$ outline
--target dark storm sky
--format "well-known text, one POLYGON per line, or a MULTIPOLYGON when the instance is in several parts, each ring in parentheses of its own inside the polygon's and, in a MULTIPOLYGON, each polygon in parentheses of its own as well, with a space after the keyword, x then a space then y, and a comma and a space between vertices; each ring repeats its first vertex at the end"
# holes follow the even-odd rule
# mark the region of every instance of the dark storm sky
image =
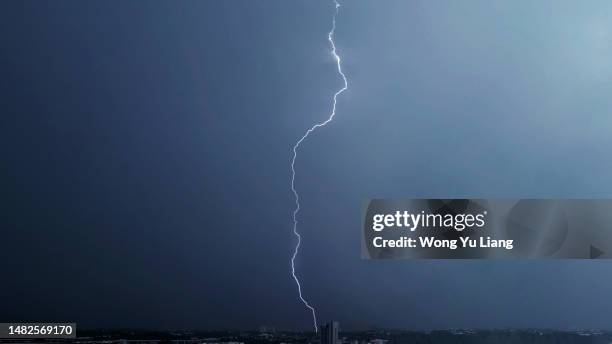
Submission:
MULTIPOLYGON (((341 85, 325 40, 333 9, 330 2, 245 1, 4 1, 0 3, 0 139, 1 159, 0 321, 75 321, 86 327, 154 327, 233 328, 272 325, 284 328, 310 328, 309 314, 299 301, 288 271, 293 242, 290 219, 293 202, 289 188, 290 149, 308 126, 327 117, 333 92, 341 85)), ((338 19, 337 40, 351 88, 340 97, 337 120, 306 141, 296 165, 302 200, 300 229, 305 241, 297 264, 306 297, 317 307, 320 320, 339 319, 344 328, 378 326, 418 328, 447 327, 608 327, 612 312, 612 263, 571 261, 553 262, 381 262, 360 260, 360 203, 366 197, 612 197, 612 118, 612 3, 605 1, 483 1, 346 2, 338 19)))

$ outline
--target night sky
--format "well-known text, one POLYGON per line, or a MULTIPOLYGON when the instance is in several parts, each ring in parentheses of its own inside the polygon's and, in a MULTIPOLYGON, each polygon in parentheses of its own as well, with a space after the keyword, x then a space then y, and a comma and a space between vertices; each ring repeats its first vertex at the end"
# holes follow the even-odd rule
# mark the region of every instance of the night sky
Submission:
MULTIPOLYGON (((7 0, 0 2, 0 272, 0 321, 75 321, 81 327, 214 328, 252 328, 261 325, 310 330, 310 314, 299 301, 288 263, 296 240, 291 231, 292 194, 289 187, 291 147, 309 126, 328 117, 333 93, 342 86, 326 41, 333 12, 332 1, 39 1, 7 0)), ((317 308, 320 320, 339 319, 343 328, 395 327, 408 328, 487 327, 609 327, 612 316, 612 261, 368 261, 360 259, 361 203, 365 198, 458 197, 524 198, 612 198, 612 1, 413 1, 346 2, 339 13, 336 41, 351 86, 339 98, 337 119, 305 141, 297 161, 297 187, 301 194, 300 230, 303 234, 303 249, 296 262, 306 298, 317 308)))

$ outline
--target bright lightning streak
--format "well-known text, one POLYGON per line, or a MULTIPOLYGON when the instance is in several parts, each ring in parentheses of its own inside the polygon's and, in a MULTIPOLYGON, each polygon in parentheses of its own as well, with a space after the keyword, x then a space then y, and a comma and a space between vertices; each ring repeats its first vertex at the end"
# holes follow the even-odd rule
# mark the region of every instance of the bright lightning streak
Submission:
POLYGON ((312 315, 315 332, 318 332, 316 313, 315 308, 309 304, 302 294, 301 285, 295 271, 295 259, 298 254, 301 242, 301 236, 297 230, 297 215, 300 209, 299 195, 295 188, 295 164, 297 156, 297 151, 303 141, 313 132, 317 129, 326 125, 333 120, 336 114, 337 97, 346 90, 348 89, 348 84, 347 79, 342 70, 340 57, 337 53, 334 38, 336 26, 336 19, 339 13, 340 3, 336 0, 334 0, 335 10, 332 22, 332 27, 328 34, 328 38, 331 48, 331 52, 336 62, 338 72, 344 83, 343 87, 336 92, 333 97, 333 106, 330 116, 324 121, 316 124, 306 131, 304 135, 297 141, 293 148, 293 156, 291 164, 291 170, 292 174, 291 183, 291 189, 295 197, 295 208, 293 212, 293 231, 298 240, 293 254, 291 260, 291 267, 292 275, 297 285, 299 297, 303 304, 311 311, 312 315))

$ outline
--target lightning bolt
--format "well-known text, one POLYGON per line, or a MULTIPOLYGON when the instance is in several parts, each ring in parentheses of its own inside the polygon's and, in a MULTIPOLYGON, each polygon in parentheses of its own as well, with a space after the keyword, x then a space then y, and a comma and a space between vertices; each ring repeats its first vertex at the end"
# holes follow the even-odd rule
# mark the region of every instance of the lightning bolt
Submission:
POLYGON ((334 38, 336 26, 336 19, 339 13, 340 3, 336 0, 334 0, 335 9, 332 21, 332 27, 328 34, 328 40, 331 48, 331 52, 336 62, 338 74, 341 76, 344 84, 333 96, 333 103, 332 110, 328 118, 324 122, 317 123, 307 130, 303 136, 297 141, 293 148, 293 157, 291 163, 291 189, 295 198, 295 207, 293 213, 293 232, 297 238, 297 242, 291 260, 291 270, 293 278, 296 283, 300 300, 312 313, 313 323, 315 332, 318 332, 316 313, 315 308, 309 304, 307 300, 303 297, 301 285, 296 273, 295 266, 295 259, 299 252, 301 241, 301 236, 297 229, 298 222, 297 215, 300 209, 299 195, 295 188, 295 164, 297 157, 297 152, 300 146, 310 134, 319 128, 324 127, 333 120, 336 114, 337 97, 348 89, 348 82, 346 76, 342 70, 341 59, 337 52, 334 38))

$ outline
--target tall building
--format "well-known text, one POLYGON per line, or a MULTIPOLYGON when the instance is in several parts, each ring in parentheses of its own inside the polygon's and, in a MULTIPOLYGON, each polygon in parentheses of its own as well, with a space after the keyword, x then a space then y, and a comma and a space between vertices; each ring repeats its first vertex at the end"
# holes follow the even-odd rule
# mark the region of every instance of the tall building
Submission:
POLYGON ((321 325, 321 344, 339 344, 338 333, 339 335, 339 323, 336 321, 332 321, 328 323, 321 325))

